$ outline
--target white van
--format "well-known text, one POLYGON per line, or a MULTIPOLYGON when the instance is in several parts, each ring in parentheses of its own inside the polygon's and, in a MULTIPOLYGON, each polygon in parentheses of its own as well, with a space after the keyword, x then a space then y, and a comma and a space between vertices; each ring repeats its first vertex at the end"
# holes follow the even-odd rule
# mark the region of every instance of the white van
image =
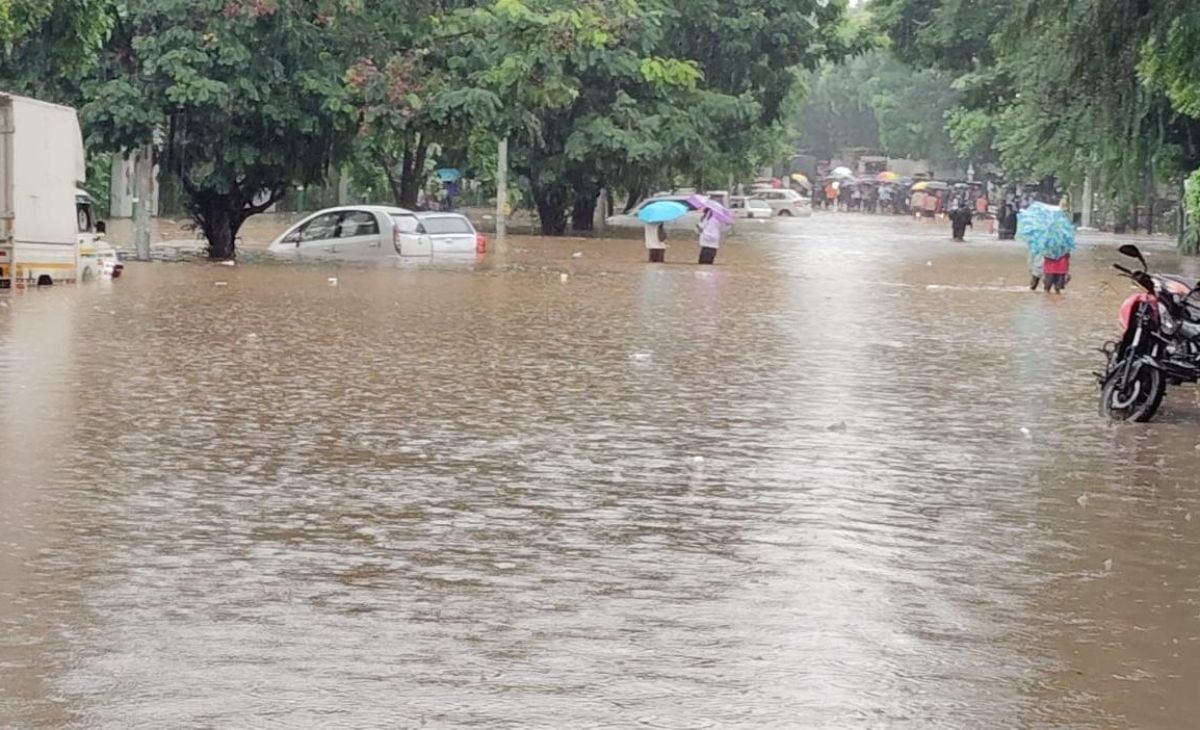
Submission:
POLYGON ((83 182, 86 172, 83 143, 75 109, 0 92, 0 289, 74 281, 118 270, 115 251, 96 235, 93 207, 85 192, 82 205, 77 186, 83 182))

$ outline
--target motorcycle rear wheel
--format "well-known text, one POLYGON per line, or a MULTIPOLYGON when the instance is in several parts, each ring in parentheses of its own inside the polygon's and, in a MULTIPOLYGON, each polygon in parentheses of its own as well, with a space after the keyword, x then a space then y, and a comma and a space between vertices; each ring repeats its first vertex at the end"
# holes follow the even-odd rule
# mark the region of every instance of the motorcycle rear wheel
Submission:
MULTIPOLYGON (((1100 414, 1110 420, 1119 421, 1148 422, 1153 418, 1160 406, 1166 390, 1165 379, 1160 371, 1151 367, 1141 367, 1133 378, 1122 387, 1122 377, 1113 376, 1103 386, 1100 403, 1100 414)), ((1116 368, 1121 369, 1125 365, 1119 364, 1116 368)))

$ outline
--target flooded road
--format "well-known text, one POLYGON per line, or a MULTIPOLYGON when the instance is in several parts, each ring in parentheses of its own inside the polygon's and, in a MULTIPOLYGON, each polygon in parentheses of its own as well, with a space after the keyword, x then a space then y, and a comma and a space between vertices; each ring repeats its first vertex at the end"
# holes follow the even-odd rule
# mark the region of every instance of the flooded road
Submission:
MULTIPOLYGON (((676 242, 664 267, 645 266, 640 241, 515 241, 504 261, 374 270, 326 266, 133 264, 125 281, 0 296, 0 494, 0 727, 651 727, 974 727, 1189 728, 1200 703, 1200 406, 1192 389, 1172 389, 1157 424, 1111 427, 1097 417, 1093 370, 1127 287, 1108 271, 1114 245, 1083 246, 1064 297, 1029 293, 1022 247, 983 237, 953 245, 947 229, 900 220, 823 216, 744 228, 708 271, 694 265, 695 246, 676 242)), ((1187 265, 1160 248, 1151 263, 1171 271, 1187 265)))

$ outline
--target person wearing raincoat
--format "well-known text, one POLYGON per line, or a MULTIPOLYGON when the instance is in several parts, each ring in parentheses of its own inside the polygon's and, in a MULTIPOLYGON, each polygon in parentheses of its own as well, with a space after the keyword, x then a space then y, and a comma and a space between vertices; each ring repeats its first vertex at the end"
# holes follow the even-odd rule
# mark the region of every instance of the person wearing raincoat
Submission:
POLYGON ((652 263, 661 263, 665 262, 665 255, 667 235, 663 222, 656 224, 644 224, 644 242, 649 256, 648 260, 652 263))

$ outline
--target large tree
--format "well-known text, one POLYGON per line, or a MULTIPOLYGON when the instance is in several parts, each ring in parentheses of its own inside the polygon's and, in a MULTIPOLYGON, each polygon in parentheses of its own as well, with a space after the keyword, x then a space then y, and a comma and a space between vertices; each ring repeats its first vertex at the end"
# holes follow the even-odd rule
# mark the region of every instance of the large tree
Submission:
POLYGON ((187 196, 188 210, 207 240, 210 258, 233 258, 237 234, 244 220, 276 203, 293 183, 307 184, 322 180, 333 157, 348 140, 353 121, 352 108, 343 100, 342 81, 346 65, 332 44, 342 12, 340 4, 318 0, 131 0, 117 4, 112 32, 96 79, 88 87, 83 116, 93 141, 116 151, 128 151, 157 138, 162 144, 161 169, 176 177, 187 196))

